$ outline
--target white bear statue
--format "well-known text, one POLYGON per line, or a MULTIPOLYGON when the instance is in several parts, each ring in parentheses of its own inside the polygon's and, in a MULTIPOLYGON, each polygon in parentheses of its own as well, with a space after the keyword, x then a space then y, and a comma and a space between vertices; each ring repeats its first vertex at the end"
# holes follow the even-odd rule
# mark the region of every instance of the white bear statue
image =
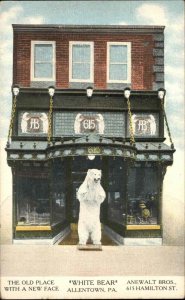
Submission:
POLYGON ((79 245, 86 245, 87 241, 90 235, 94 245, 101 245, 101 235, 100 212, 100 207, 101 203, 105 200, 106 195, 104 190, 101 185, 101 174, 102 176, 101 170, 93 169, 89 169, 87 172, 86 178, 79 188, 77 193, 77 197, 80 202, 80 208, 78 225, 79 245))

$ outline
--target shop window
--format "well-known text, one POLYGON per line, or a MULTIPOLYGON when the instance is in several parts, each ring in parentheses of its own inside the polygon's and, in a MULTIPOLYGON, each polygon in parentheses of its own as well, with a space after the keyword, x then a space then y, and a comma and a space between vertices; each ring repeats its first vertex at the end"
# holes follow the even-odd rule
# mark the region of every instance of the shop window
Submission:
POLYGON ((31 45, 31 49, 32 53, 31 56, 31 80, 34 81, 55 81, 55 42, 36 41, 32 41, 31 45))
POLYGON ((159 182, 157 168, 152 166, 150 167, 145 167, 131 168, 129 174, 128 196, 127 213, 127 224, 159 224, 159 182))
POLYGON ((58 223, 63 222, 66 220, 66 183, 65 168, 64 163, 57 160, 56 161, 53 165, 53 175, 51 190, 52 190, 51 194, 52 200, 52 225, 54 225, 58 223))
POLYGON ((16 206, 17 216, 16 225, 50 225, 50 212, 49 193, 49 189, 47 173, 43 173, 43 171, 37 172, 33 171, 29 169, 30 170, 19 172, 17 173, 18 186, 16 206))
POLYGON ((94 82, 93 78, 94 76, 93 72, 94 64, 94 60, 93 56, 94 48, 93 42, 70 42, 70 46, 69 73, 69 81, 72 82, 94 82))
POLYGON ((107 196, 108 202, 108 220, 115 223, 121 224, 125 223, 125 198, 124 179, 124 173, 125 175, 124 168, 124 164, 122 160, 118 158, 114 159, 116 160, 110 160, 109 163, 109 183, 107 196))
POLYGON ((110 83, 130 83, 131 81, 131 43, 119 42, 108 42, 107 45, 107 82, 110 83))

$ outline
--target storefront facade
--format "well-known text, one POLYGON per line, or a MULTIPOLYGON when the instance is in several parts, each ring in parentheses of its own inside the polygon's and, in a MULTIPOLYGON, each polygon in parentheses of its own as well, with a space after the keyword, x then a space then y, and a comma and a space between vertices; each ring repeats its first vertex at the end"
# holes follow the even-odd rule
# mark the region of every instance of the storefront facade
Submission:
POLYGON ((106 199, 101 206, 101 221, 103 230, 119 244, 130 244, 140 240, 161 244, 162 240, 162 187, 167 166, 172 165, 174 149, 170 135, 171 147, 165 144, 164 129, 166 118, 164 107, 164 80, 163 27, 101 26, 50 26, 14 25, 14 53, 13 106, 7 146, 7 162, 12 169, 13 181, 13 242, 38 241, 56 243, 67 236, 72 224, 78 224, 79 203, 76 197, 77 190, 84 179, 88 169, 102 169, 102 185, 106 193, 106 199), (92 94, 88 94, 90 85, 92 94), (15 86, 18 92, 15 96, 15 86))

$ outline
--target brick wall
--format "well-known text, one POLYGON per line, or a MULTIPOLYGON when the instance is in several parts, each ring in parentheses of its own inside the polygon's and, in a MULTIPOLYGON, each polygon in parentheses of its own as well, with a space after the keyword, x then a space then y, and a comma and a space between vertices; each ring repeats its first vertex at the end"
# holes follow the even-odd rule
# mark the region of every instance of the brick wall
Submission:
MULTIPOLYGON (((56 80, 55 84, 57 88, 67 88, 72 87, 69 82, 69 41, 94 41, 94 89, 104 89, 108 88, 106 80, 107 41, 131 42, 131 63, 132 67, 131 72, 131 88, 134 90, 151 90, 156 87, 155 82, 158 75, 156 72, 156 61, 155 42, 154 34, 146 34, 126 33, 122 34, 94 33, 72 33, 44 31, 43 32, 35 31, 31 32, 21 31, 20 32, 16 31, 14 34, 14 49, 13 72, 13 83, 18 84, 22 87, 31 87, 30 76, 30 70, 31 40, 56 41, 56 80)), ((48 86, 48 81, 42 84, 48 86)))

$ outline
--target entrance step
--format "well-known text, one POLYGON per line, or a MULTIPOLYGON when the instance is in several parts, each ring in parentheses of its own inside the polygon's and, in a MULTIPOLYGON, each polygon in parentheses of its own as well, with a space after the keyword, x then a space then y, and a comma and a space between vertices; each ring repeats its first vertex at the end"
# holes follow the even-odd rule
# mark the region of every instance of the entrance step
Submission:
MULTIPOLYGON (((77 225, 76 223, 73 223, 70 225, 71 229, 70 233, 58 244, 60 245, 78 245, 79 240, 78 236, 77 225)), ((117 246, 117 242, 116 244, 103 230, 103 227, 102 229, 102 237, 101 241, 103 246, 110 245, 115 246, 113 245, 117 246)), ((93 246, 90 240, 88 240, 87 243, 88 245, 92 245, 93 246)))

